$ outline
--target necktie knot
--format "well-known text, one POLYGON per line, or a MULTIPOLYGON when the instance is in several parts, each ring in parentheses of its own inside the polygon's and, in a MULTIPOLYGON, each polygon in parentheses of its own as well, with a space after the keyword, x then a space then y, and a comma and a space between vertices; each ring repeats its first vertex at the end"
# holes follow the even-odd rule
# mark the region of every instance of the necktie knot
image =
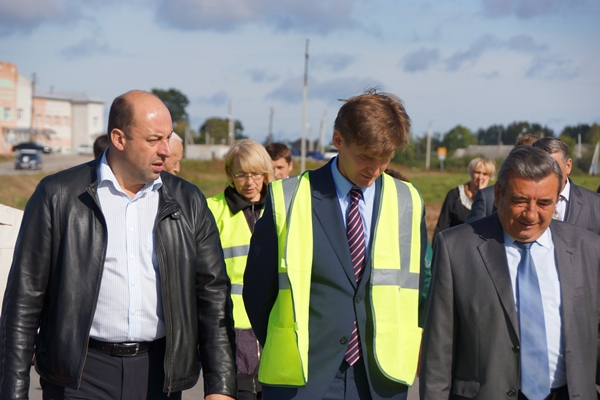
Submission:
POLYGON ((521 250, 528 251, 530 250, 534 242, 523 242, 515 241, 515 245, 521 249, 521 250))
POLYGON ((362 200, 362 196, 363 194, 361 189, 357 187, 353 187, 350 191, 349 194, 350 192, 351 203, 358 203, 361 198, 362 200))

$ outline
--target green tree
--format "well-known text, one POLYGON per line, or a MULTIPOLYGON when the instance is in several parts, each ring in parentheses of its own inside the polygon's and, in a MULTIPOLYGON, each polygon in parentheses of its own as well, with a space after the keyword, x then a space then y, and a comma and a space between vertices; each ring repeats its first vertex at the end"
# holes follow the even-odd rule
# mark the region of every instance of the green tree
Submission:
POLYGON ((503 125, 492 125, 485 129, 479 128, 476 134, 476 136, 480 145, 493 145, 498 144, 499 135, 502 141, 502 135, 505 129, 503 125))
POLYGON ((467 128, 460 125, 458 125, 452 129, 444 135, 442 142, 442 146, 447 147, 449 154, 458 148, 465 148, 469 145, 473 145, 478 143, 477 139, 471 131, 467 128))
POLYGON ((595 146, 595 145, 599 140, 600 142, 600 125, 594 123, 589 130, 586 135, 586 142, 590 144, 595 146))
POLYGON ((502 136, 503 144, 514 144, 519 136, 527 134, 534 135, 540 137, 550 136, 554 136, 553 130, 547 127, 543 127, 537 123, 530 124, 529 122, 525 121, 518 122, 514 122, 507 126, 505 131, 502 136))
POLYGON ((154 88, 150 91, 162 100, 170 112, 174 126, 178 120, 189 121, 189 117, 186 111, 186 107, 189 105, 189 101, 186 95, 176 89, 172 88, 165 90, 154 88))
POLYGON ((575 126, 565 126, 561 132, 561 136, 565 135, 570 137, 577 141, 578 139, 578 135, 581 134, 582 138, 582 142, 589 143, 588 137, 588 133, 592 127, 587 124, 579 124, 575 126))
MULTIPOLYGON (((197 143, 205 144, 207 132, 212 143, 216 144, 223 143, 227 143, 228 139, 229 126, 229 122, 227 118, 211 117, 206 120, 199 128, 199 136, 197 143)), ((236 140, 247 138, 248 137, 242 134, 244 129, 242 123, 238 120, 234 120, 234 131, 236 140)))

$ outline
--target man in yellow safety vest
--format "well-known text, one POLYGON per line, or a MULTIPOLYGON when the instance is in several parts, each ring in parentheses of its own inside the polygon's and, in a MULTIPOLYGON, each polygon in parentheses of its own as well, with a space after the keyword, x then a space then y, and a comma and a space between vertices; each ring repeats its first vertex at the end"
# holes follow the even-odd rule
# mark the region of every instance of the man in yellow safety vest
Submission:
POLYGON ((258 378, 263 384, 263 400, 364 399, 406 399, 409 386, 413 384, 417 369, 421 335, 420 312, 427 283, 426 258, 428 247, 422 198, 413 185, 395 179, 383 173, 398 148, 403 148, 408 140, 410 121, 399 97, 372 90, 347 100, 340 109, 334 125, 333 144, 339 151, 339 155, 320 169, 270 184, 264 216, 257 222, 251 243, 244 279, 243 298, 252 327, 263 348, 258 378))

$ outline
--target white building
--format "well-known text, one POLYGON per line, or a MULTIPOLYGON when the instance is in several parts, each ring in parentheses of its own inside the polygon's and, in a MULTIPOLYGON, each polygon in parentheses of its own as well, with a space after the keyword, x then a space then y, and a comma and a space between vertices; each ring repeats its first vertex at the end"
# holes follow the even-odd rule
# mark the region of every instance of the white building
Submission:
POLYGON ((68 153, 74 152, 80 144, 92 144, 95 138, 104 133, 104 102, 99 98, 83 93, 69 93, 36 90, 32 97, 32 84, 30 80, 19 73, 15 64, 0 61, 0 154, 10 154, 14 145, 22 142, 33 141, 61 152, 68 153))

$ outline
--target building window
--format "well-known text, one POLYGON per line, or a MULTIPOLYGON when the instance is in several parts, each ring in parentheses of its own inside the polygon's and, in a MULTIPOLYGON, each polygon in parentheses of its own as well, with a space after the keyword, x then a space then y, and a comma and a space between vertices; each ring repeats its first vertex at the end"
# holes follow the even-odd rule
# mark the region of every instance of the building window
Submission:
POLYGON ((37 114, 35 117, 35 122, 38 127, 41 123, 41 115, 37 114))
POLYGON ((48 115, 46 115, 45 118, 45 123, 46 125, 50 125, 51 123, 51 117, 48 115))
POLYGON ((4 119, 7 120, 12 120, 13 118, 12 108, 5 108, 4 113, 4 119))
POLYGON ((22 120, 23 118, 23 109, 18 109, 17 114, 17 118, 18 120, 22 120))
POLYGON ((60 117, 56 116, 54 118, 54 125, 56 126, 60 126, 60 117))
POLYGON ((68 116, 64 116, 63 119, 63 125, 68 126, 69 122, 69 118, 68 116))
POLYGON ((93 117, 93 126, 96 127, 98 126, 98 117, 93 117))

